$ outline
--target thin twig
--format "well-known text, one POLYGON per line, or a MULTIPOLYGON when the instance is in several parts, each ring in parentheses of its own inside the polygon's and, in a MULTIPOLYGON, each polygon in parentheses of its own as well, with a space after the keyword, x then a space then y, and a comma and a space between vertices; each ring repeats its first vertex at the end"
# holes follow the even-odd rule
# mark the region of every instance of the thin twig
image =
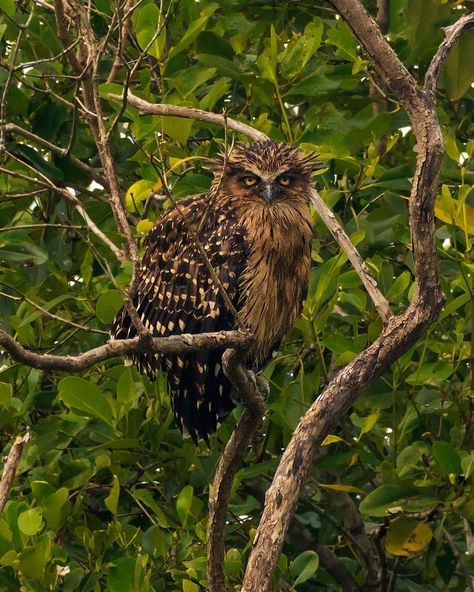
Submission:
POLYGON ((68 150, 55 145, 41 137, 13 123, 9 123, 4 126, 5 133, 12 133, 20 135, 29 140, 66 159, 78 169, 85 173, 85 174, 99 183, 105 186, 106 182, 105 177, 90 167, 74 156, 69 154, 68 150))
POLYGON ((30 431, 29 428, 23 436, 17 436, 12 446, 5 462, 1 480, 0 483, 0 514, 2 513, 9 496, 10 491, 16 474, 17 469, 23 453, 24 448, 30 439, 31 435, 30 431))

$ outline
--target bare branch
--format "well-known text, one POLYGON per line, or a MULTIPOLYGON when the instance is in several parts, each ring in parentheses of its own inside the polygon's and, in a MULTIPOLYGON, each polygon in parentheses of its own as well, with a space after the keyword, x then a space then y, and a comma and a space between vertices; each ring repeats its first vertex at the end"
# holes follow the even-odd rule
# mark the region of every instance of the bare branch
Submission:
POLYGON ((462 17, 455 23, 448 27, 444 28, 445 39, 438 49, 430 64, 425 76, 424 85, 425 91, 429 92, 434 94, 436 89, 441 67, 448 55, 450 50, 456 42, 463 31, 473 26, 474 26, 474 12, 471 13, 462 17))
POLYGON ((31 434, 28 428, 26 432, 23 436, 17 436, 11 448, 5 463, 0 484, 0 514, 2 513, 9 496, 10 490, 14 480, 18 466, 22 456, 24 448, 28 441, 30 440, 31 434))
POLYGON ((253 339, 250 334, 239 331, 226 331, 211 333, 174 335, 162 338, 152 338, 149 334, 125 340, 109 340, 106 344, 74 356, 66 356, 41 354, 25 349, 4 331, 0 330, 0 346, 9 356, 13 360, 31 367, 43 370, 56 370, 73 373, 79 372, 106 360, 116 357, 141 353, 174 354, 178 353, 230 348, 246 348, 251 346, 253 339))
MULTIPOLYGON (((263 141, 269 138, 264 133, 257 130, 248 125, 220 114, 210 113, 196 108, 177 106, 169 104, 154 104, 137 97, 130 92, 127 95, 128 104, 138 109, 141 114, 151 114, 165 116, 171 116, 197 120, 221 126, 225 126, 234 131, 245 135, 255 141, 263 141)), ((122 96, 109 93, 108 98, 112 100, 122 101, 122 96)))

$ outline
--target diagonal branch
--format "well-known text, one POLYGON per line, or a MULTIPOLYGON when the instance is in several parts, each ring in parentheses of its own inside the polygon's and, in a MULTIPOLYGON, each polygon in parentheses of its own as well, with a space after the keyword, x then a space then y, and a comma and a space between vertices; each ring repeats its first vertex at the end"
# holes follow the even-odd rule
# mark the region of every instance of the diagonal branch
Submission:
POLYGON ((2 513, 9 496, 9 493, 15 477, 17 469, 23 453, 24 448, 30 439, 30 432, 29 428, 23 436, 17 436, 11 448, 5 463, 0 484, 0 514, 2 513))
POLYGON ((444 29, 445 39, 441 44, 431 62, 425 76, 424 85, 425 91, 432 93, 434 95, 436 88, 442 64, 444 63, 451 49, 456 42, 463 31, 474 26, 474 12, 471 13, 462 17, 454 24, 444 29))

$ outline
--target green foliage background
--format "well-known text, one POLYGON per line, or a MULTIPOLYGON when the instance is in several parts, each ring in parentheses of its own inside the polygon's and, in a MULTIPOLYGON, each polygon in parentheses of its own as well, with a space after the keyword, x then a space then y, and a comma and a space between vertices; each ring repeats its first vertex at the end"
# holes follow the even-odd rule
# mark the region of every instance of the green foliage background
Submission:
MULTIPOLYGON (((198 591, 206 588, 206 529, 208 492, 218 457, 241 409, 223 425, 209 447, 183 440, 173 424, 165 379, 152 383, 116 358, 77 376, 33 370, 3 357, 0 369, 0 439, 5 452, 16 433, 31 425, 32 436, 0 525, 0 589, 7 591, 198 591)), ((359 553, 347 535, 338 492, 349 494, 358 506, 367 531, 373 531, 393 591, 464 591, 474 567, 473 430, 474 360, 472 235, 474 231, 472 142, 474 33, 466 32, 454 48, 443 71, 437 102, 447 150, 436 209, 438 250, 446 307, 427 335, 366 390, 323 447, 323 459, 312 468, 295 519, 318 542, 329 546, 361 586, 368 586, 359 553)), ((414 291, 407 204, 416 153, 407 115, 392 96, 381 97, 373 83, 383 88, 349 28, 324 2, 163 1, 162 7, 145 0, 135 9, 124 54, 131 67, 153 36, 159 19, 169 10, 169 18, 130 81, 133 93, 148 100, 226 112, 274 137, 317 152, 322 165, 315 179, 324 200, 332 207, 363 256, 395 312, 406 307, 414 291)), ((82 219, 62 197, 50 189, 32 195, 43 175, 59 186, 72 188, 100 229, 120 246, 106 193, 67 159, 14 132, 6 134, 1 166, 24 177, 0 175, 0 324, 23 345, 36 351, 75 354, 105 342, 106 335, 66 325, 61 319, 106 332, 130 278, 130 265, 119 265, 106 246, 85 230, 82 219)), ((231 588, 239 584, 262 507, 262 494, 300 417, 322 389, 329 375, 346 363, 378 336, 382 324, 354 271, 315 214, 314 265, 305 312, 265 373, 271 387, 267 416, 235 484, 229 515, 226 568, 231 588)), ((97 149, 75 98, 81 96, 57 35, 53 12, 34 2, 0 1, 0 40, 2 51, 0 81, 5 119, 64 149, 100 173, 97 149)), ((176 198, 208 189, 211 179, 208 160, 225 140, 222 128, 181 119, 141 116, 128 106, 111 136, 118 177, 138 235, 143 235, 170 202, 162 192, 161 174, 165 174, 176 198)), ((420 81, 442 37, 442 29, 467 11, 469 2, 434 0, 392 0, 389 39, 401 59, 420 81)), ((338 585, 318 560, 312 544, 291 532, 278 562, 275 590, 339 590, 338 585)), ((122 67, 114 83, 106 83, 119 38, 115 29, 103 54, 100 90, 108 124, 121 109, 107 94, 121 94, 127 70, 122 67)), ((97 37, 104 39, 116 7, 112 0, 94 0, 90 19, 97 37)), ((366 7, 375 15, 375 2, 365 1, 366 7)))

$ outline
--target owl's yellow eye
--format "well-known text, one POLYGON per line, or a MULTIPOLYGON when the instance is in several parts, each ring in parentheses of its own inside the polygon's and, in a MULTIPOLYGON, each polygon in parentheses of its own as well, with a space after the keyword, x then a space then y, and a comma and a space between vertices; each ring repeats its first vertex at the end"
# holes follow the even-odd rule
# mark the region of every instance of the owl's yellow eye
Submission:
POLYGON ((291 184, 292 180, 293 179, 289 176, 287 175, 283 175, 278 179, 278 183, 282 186, 287 187, 291 184))
POLYGON ((251 175, 247 175, 242 178, 242 182, 243 182, 245 186, 250 187, 256 185, 257 181, 258 180, 256 176, 251 175))

